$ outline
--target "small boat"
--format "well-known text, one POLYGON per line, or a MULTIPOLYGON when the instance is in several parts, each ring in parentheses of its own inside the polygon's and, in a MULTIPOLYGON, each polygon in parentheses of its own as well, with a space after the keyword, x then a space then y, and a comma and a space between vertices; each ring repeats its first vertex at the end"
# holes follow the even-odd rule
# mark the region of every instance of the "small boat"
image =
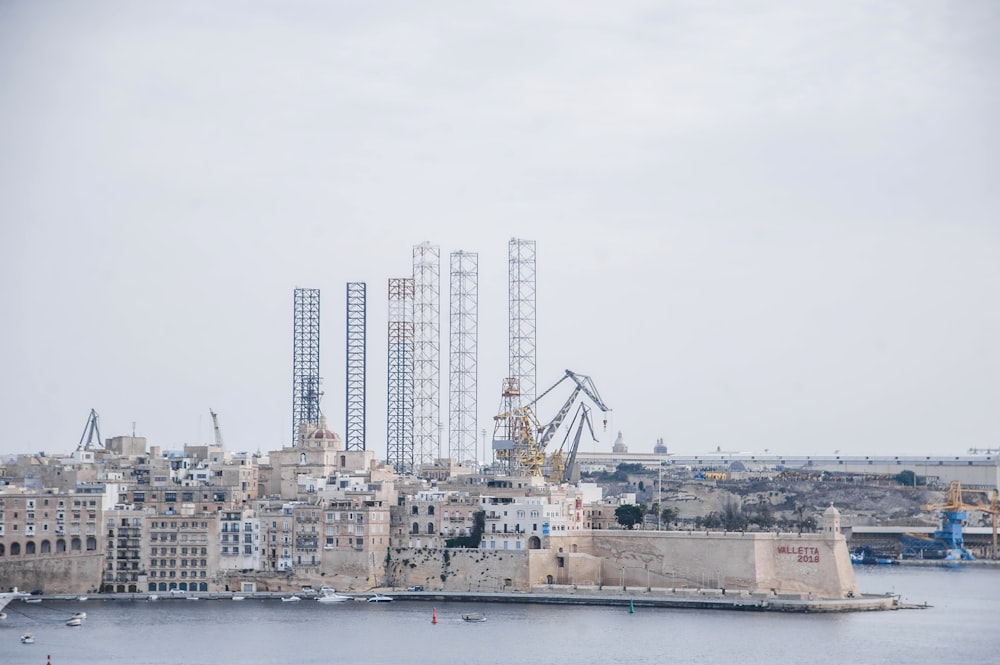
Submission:
POLYGON ((236 595, 232 596, 232 601, 240 601, 245 600, 246 597, 241 595, 236 595))
POLYGON ((156 594, 150 594, 147 598, 148 601, 156 601, 160 599, 160 596, 156 594))
POLYGON ((338 594, 335 590, 324 588, 320 595, 316 600, 321 603, 338 603, 352 600, 349 596, 338 594))
POLYGON ((375 592, 372 596, 367 597, 367 602, 372 603, 393 602, 395 598, 375 592))
POLYGON ((20 636, 20 642, 23 644, 32 644, 36 641, 32 633, 25 633, 20 636))
POLYGON ((72 618, 79 618, 83 620, 87 619, 87 613, 85 612, 77 612, 72 615, 72 618))
POLYGON ((486 622, 486 617, 482 613, 476 612, 472 612, 468 613, 462 614, 462 620, 466 622, 486 622))
POLYGON ((77 597, 77 600, 81 602, 86 601, 88 600, 88 596, 82 595, 77 597))
POLYGON ((301 600, 298 596, 292 595, 293 596, 283 597, 281 599, 282 602, 297 602, 301 600))
POLYGON ((201 599, 200 598, 196 596, 185 596, 185 600, 193 601, 197 601, 201 599))
POLYGON ((42 599, 38 597, 34 597, 30 598, 25 598, 23 602, 33 604, 41 603, 42 599))
POLYGON ((65 622, 65 626, 79 626, 83 624, 83 619, 76 617, 72 617, 65 622))

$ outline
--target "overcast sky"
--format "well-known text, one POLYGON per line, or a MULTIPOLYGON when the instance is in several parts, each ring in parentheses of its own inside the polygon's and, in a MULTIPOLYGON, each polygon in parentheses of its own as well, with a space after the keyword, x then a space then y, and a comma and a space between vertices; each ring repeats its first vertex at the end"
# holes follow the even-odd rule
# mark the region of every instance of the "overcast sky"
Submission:
MULTIPOLYGON (((778 2, 337 2, 326 0, 174 0, 170 2, 1 0, 0 28, 0 453, 74 450, 93 407, 107 437, 134 432, 169 450, 213 439, 209 409, 217 411, 227 448, 268 451, 289 443, 291 428, 292 295, 297 285, 322 291, 322 406, 334 430, 344 433, 344 290, 347 281, 368 282, 368 448, 386 456, 386 280, 410 274, 412 246, 426 240, 440 246, 445 277, 448 252, 475 251, 480 256, 479 427, 491 429, 507 364, 507 241, 514 236, 537 241, 539 390, 571 370, 591 376, 614 413, 594 450, 608 450, 619 429, 632 452, 648 452, 659 437, 677 454, 727 450, 798 454, 953 454, 1000 445, 1000 8, 994 1, 778 2)), ((442 283, 442 388, 447 386, 447 277, 442 283)), ((538 407, 543 419, 553 416, 569 387, 538 407)))

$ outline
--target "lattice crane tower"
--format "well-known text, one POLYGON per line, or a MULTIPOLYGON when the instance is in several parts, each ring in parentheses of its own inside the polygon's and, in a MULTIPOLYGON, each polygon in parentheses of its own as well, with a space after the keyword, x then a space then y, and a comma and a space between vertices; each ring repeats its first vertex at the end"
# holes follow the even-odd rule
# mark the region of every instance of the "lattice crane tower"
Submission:
POLYGON ((345 412, 345 450, 365 450, 366 410, 366 282, 348 282, 346 286, 346 332, 345 393, 346 397, 345 412))
POLYGON ((293 369, 292 446, 297 446, 300 424, 319 426, 320 404, 320 289, 295 288, 294 293, 293 338, 293 369))
POLYGON ((425 242, 413 247, 413 281, 414 295, 413 304, 414 340, 413 444, 415 465, 430 465, 441 455, 440 444, 441 431, 440 426, 440 247, 425 242))
POLYGON ((509 372, 508 377, 517 379, 521 404, 530 404, 535 397, 537 379, 536 360, 536 262, 535 241, 512 238, 509 243, 509 372))
POLYGON ((414 301, 414 280, 410 278, 389 278, 388 283, 387 433, 387 461, 394 466, 395 471, 402 474, 412 472, 414 467, 413 430, 413 387, 414 333, 413 307, 414 301))
POLYGON ((449 455, 459 463, 473 462, 478 466, 477 425, 478 329, 478 253, 458 251, 450 254, 449 383, 449 455))

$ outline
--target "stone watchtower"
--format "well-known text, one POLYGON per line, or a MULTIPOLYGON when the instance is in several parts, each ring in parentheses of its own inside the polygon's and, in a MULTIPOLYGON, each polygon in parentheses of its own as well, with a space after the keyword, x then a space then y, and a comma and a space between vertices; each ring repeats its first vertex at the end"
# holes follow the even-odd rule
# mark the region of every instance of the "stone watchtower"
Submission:
POLYGON ((825 537, 831 539, 842 537, 841 532, 841 520, 839 511, 831 504, 823 513, 821 523, 821 530, 825 537))

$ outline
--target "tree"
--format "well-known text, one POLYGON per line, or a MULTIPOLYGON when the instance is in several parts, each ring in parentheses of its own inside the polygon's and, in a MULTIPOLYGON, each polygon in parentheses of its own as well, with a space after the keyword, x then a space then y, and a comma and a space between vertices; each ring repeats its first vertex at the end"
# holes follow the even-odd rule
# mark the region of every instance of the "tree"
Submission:
POLYGON ((677 510, 673 508, 663 508, 660 513, 661 523, 666 526, 674 522, 678 518, 679 514, 677 510))
POLYGON ((917 485, 918 481, 916 474, 910 470, 904 470, 892 477, 899 484, 905 486, 914 487, 917 485))
POLYGON ((625 504, 616 508, 615 513, 616 521, 627 529, 633 529, 636 524, 641 524, 643 517, 643 511, 640 506, 632 504, 625 504))

